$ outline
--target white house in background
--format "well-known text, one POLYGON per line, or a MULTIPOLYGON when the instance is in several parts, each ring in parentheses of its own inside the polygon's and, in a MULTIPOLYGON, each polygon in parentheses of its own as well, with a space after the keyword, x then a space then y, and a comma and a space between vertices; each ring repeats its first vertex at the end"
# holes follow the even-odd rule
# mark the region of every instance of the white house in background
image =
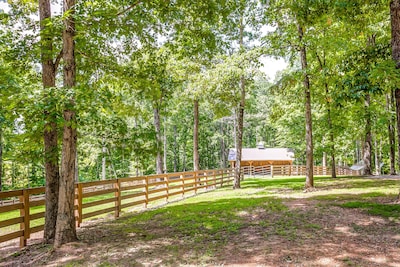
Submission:
MULTIPOLYGON (((294 158, 294 153, 292 149, 286 148, 265 148, 263 144, 259 143, 256 148, 242 148, 242 153, 241 166, 263 166, 286 165, 292 165, 294 158)), ((232 168, 235 166, 236 160, 236 149, 230 149, 229 152, 228 159, 232 168)))

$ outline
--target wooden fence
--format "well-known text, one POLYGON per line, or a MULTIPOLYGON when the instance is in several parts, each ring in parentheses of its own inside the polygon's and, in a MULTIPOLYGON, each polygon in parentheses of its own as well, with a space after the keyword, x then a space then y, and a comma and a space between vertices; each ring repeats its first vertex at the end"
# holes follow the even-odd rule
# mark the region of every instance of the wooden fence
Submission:
MULTIPOLYGON (((279 176, 301 176, 306 174, 306 166, 302 165, 274 165, 276 166, 269 165, 264 166, 246 166, 242 168, 245 175, 254 176, 272 176, 270 177, 279 176)), ((347 167, 337 166, 336 169, 336 175, 348 175, 355 176, 360 175, 360 172, 352 170, 347 167)), ((331 168, 323 166, 313 166, 313 175, 331 175, 331 168)))
MULTIPOLYGON (((75 198, 76 222, 79 227, 84 219, 108 213, 113 213, 115 217, 119 217, 121 210, 128 208, 137 207, 141 205, 146 207, 151 203, 164 200, 168 201, 173 198, 179 198, 188 193, 196 194, 201 191, 205 191, 226 185, 233 181, 234 174, 231 169, 223 169, 219 170, 211 170, 192 172, 187 172, 135 177, 110 180, 76 183, 75 198)), ((25 189, 4 192, 0 192, 0 201, 7 200, 0 208, 0 243, 19 238, 21 247, 26 246, 28 240, 31 234, 44 230, 45 198, 44 200, 45 187, 25 189)))

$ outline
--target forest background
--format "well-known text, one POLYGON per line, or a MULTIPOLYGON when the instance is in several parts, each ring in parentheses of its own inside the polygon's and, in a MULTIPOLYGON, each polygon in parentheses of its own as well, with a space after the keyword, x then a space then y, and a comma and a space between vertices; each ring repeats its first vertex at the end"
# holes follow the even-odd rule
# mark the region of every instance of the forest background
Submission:
MULTIPOLYGON (((305 133, 308 90, 312 123, 312 165, 350 165, 362 161, 375 173, 396 173, 396 116, 394 91, 400 80, 391 52, 390 10, 388 1, 283 1, 200 1, 195 5, 178 1, 139 1, 132 4, 125 1, 82 1, 75 4, 76 86, 72 89, 63 87, 61 68, 56 70, 55 86, 42 87, 43 40, 52 40, 52 49, 48 54, 55 66, 64 64, 61 54, 63 21, 68 14, 55 9, 49 18, 40 21, 37 1, 10 1, 0 14, 0 81, 0 172, 1 190, 45 185, 45 171, 43 134, 50 126, 47 115, 52 114, 58 133, 58 141, 62 141, 62 129, 66 124, 62 114, 73 97, 77 120, 77 169, 76 181, 86 181, 167 172, 227 167, 228 149, 237 146, 240 104, 244 104, 243 147, 254 147, 261 141, 268 147, 286 147, 294 149, 296 158, 294 164, 305 165, 309 154, 305 133), (286 59, 288 67, 271 80, 259 69, 264 56, 286 59)), ((273 69, 273 64, 262 68, 273 69)))

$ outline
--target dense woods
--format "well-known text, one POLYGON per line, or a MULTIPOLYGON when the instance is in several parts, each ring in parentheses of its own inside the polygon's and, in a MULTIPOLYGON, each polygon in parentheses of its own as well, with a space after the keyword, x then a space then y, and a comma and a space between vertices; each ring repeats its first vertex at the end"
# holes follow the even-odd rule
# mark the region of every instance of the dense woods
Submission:
MULTIPOLYGON (((241 147, 255 147, 260 141, 269 147, 287 147, 295 150, 295 164, 307 165, 306 189, 314 186, 312 169, 314 165, 330 165, 335 178, 335 165, 366 164, 365 174, 396 173, 400 168, 400 77, 399 72, 400 48, 400 4, 398 0, 307 1, 278 0, 262 1, 203 0, 199 1, 83 1, 15 0, 1 3, 0 20, 0 191, 46 184, 46 241, 60 244, 76 239, 73 215, 73 198, 74 182, 115 178, 146 174, 227 167, 228 148, 236 148, 239 159, 241 147), (289 65, 271 80, 259 67, 273 70, 275 66, 267 58, 284 58, 289 65)), ((240 172, 236 171, 234 187, 240 188, 240 172)), ((240 159, 235 166, 240 169, 240 159)))

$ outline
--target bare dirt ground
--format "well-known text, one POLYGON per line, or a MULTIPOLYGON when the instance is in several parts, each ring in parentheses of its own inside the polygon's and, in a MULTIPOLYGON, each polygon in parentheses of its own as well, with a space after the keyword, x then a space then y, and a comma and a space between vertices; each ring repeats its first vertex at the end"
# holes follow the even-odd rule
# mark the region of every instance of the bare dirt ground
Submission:
MULTIPOLYGON (((400 266, 400 230, 399 223, 368 215, 363 211, 355 209, 346 209, 329 205, 318 205, 315 201, 304 199, 289 199, 285 203, 293 215, 286 219, 287 214, 271 213, 261 209, 240 215, 246 218, 246 224, 234 235, 227 235, 223 246, 216 248, 210 243, 195 244, 196 240, 187 240, 183 237, 178 237, 164 227, 160 227, 154 219, 146 226, 157 238, 146 237, 141 234, 126 233, 123 229, 125 219, 89 224, 78 230, 80 241, 66 245, 55 251, 48 246, 39 243, 31 245, 18 253, 10 254, 15 248, 8 246, 0 251, 2 259, 0 266, 175 266, 179 265, 192 266, 382 266, 400 266), (277 228, 275 222, 280 226, 277 228)), ((39 238, 33 242, 40 242, 39 238)))

